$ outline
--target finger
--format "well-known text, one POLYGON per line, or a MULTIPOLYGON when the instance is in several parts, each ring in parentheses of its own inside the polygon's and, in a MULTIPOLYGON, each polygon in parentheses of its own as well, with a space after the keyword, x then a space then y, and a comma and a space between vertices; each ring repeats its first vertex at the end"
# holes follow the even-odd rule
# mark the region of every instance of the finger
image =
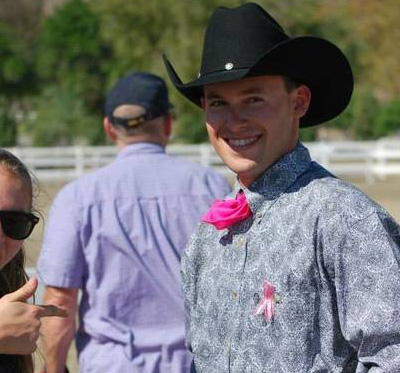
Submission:
POLYGON ((14 302, 20 301, 24 301, 23 302, 27 300, 33 296, 38 286, 38 282, 37 278, 31 278, 29 281, 20 288, 14 292, 5 295, 2 299, 3 300, 14 302))
POLYGON ((55 316, 62 317, 67 317, 68 313, 66 309, 60 308, 54 305, 37 305, 36 307, 40 309, 39 313, 39 317, 51 317, 55 316))

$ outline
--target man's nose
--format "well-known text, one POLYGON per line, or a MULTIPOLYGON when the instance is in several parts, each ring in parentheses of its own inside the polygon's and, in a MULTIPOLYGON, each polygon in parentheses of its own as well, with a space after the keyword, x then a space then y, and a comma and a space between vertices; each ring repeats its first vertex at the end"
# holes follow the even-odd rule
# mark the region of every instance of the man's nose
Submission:
POLYGON ((237 129, 244 125, 246 121, 244 116, 242 112, 238 107, 234 106, 230 106, 228 110, 227 115, 226 121, 228 126, 233 130, 237 129))

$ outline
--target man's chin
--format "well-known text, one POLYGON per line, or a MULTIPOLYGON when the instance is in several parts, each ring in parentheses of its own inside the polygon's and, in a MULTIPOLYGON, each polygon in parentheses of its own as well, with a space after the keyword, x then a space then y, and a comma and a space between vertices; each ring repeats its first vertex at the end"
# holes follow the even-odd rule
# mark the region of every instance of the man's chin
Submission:
POLYGON ((262 172, 263 171, 259 169, 260 167, 253 161, 249 161, 245 162, 236 162, 232 165, 227 164, 228 167, 236 174, 238 178, 244 186, 247 186, 259 176, 262 172))

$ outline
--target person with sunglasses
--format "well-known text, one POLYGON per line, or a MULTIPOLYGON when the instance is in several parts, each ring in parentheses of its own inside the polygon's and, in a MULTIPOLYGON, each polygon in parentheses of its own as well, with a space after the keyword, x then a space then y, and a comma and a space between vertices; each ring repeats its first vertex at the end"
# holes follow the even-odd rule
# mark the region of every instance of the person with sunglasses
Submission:
POLYGON ((31 354, 35 351, 41 323, 41 318, 47 316, 65 316, 65 311, 54 306, 43 306, 30 304, 25 301, 33 296, 38 285, 38 281, 35 277, 29 280, 24 269, 25 257, 23 247, 23 242, 32 232, 39 219, 31 212, 32 206, 32 180, 28 170, 20 160, 8 151, 0 148, 0 372, 14 373, 33 373, 33 360, 31 354))

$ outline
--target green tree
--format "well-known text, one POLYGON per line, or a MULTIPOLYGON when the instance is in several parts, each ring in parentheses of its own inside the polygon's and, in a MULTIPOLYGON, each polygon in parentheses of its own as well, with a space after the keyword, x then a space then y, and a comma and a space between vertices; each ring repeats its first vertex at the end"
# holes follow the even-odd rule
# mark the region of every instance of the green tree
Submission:
POLYGON ((0 147, 10 147, 16 145, 16 136, 17 134, 15 121, 10 114, 8 108, 9 104, 4 96, 0 96, 0 134, 1 132, 0 141, 0 147))
POLYGON ((88 4, 80 0, 71 0, 56 9, 54 13, 43 20, 42 29, 39 39, 39 52, 37 62, 39 76, 47 83, 66 81, 73 83, 87 105, 93 109, 98 109, 102 99, 103 84, 102 62, 104 51, 100 37, 98 20, 88 4))
POLYGON ((31 70, 28 62, 25 58, 23 51, 24 47, 23 41, 15 34, 13 29, 5 23, 0 21, 0 128, 1 132, 0 141, 0 146, 11 146, 16 144, 17 138, 16 110, 20 110, 19 101, 27 89, 24 85, 25 82, 29 81, 31 70))
POLYGON ((375 133, 374 126, 376 122, 376 116, 379 109, 379 104, 373 91, 370 87, 364 86, 360 86, 355 90, 351 107, 350 116, 350 127, 353 132, 355 138, 360 140, 371 139, 375 139, 375 133))
POLYGON ((400 73, 400 50, 397 45, 400 45, 400 19, 399 4, 398 0, 387 0, 383 1, 371 0, 348 0, 348 18, 352 25, 352 37, 362 42, 362 52, 358 59, 363 67, 362 73, 357 77, 360 84, 366 84, 373 88, 374 92, 381 101, 389 101, 400 97, 400 79, 397 79, 400 73))
POLYGON ((86 123, 101 116, 103 110, 105 73, 103 64, 108 58, 108 47, 101 41, 99 20, 88 4, 81 0, 70 0, 56 8, 54 12, 43 20, 41 32, 39 39, 39 52, 37 62, 38 73, 42 80, 42 95, 36 102, 38 113, 37 119, 31 127, 35 143, 48 145, 60 143, 72 143, 74 138, 81 136, 87 137, 89 143, 104 142, 103 138, 86 123), (56 107, 52 109, 45 103, 52 99, 56 107), (48 110, 49 114, 44 113, 48 110))
POLYGON ((32 132, 34 145, 41 146, 71 145, 78 140, 80 140, 91 145, 100 143, 104 141, 104 136, 102 130, 102 119, 100 114, 96 116, 90 113, 84 103, 80 98, 80 94, 75 90, 73 85, 66 83, 59 85, 50 85, 43 89, 42 94, 37 98, 36 105, 36 113, 35 118, 31 124, 34 131, 32 132))
POLYGON ((396 99, 384 104, 383 104, 377 114, 376 118, 375 131, 374 130, 376 138, 393 135, 394 133, 400 134, 400 99, 396 99))
MULTIPOLYGON (((166 78, 177 113, 177 127, 174 135, 175 141, 201 142, 207 139, 202 112, 178 93, 171 85, 162 64, 161 53, 166 53, 185 83, 194 79, 198 75, 204 31, 210 15, 217 6, 237 6, 247 1, 241 0, 204 0, 200 1, 146 0, 127 1, 123 0, 98 0, 94 1, 68 0, 43 21, 39 42, 40 48, 38 68, 44 83, 43 87, 55 85, 74 86, 70 96, 82 101, 87 115, 99 115, 102 109, 104 93, 120 76, 132 70, 150 70, 166 78)), ((343 114, 330 123, 331 126, 349 130, 359 138, 372 138, 385 131, 383 123, 388 123, 381 111, 388 102, 399 97, 398 82, 393 77, 399 69, 398 49, 391 47, 399 37, 397 0, 378 1, 368 0, 361 2, 357 0, 258 0, 282 25, 290 35, 313 35, 325 37, 338 45, 350 59, 353 69, 357 88, 352 102, 343 114)), ((315 137, 316 129, 302 131, 302 138, 311 139, 315 137)), ((30 0, 14 0, 27 5, 30 0)))

